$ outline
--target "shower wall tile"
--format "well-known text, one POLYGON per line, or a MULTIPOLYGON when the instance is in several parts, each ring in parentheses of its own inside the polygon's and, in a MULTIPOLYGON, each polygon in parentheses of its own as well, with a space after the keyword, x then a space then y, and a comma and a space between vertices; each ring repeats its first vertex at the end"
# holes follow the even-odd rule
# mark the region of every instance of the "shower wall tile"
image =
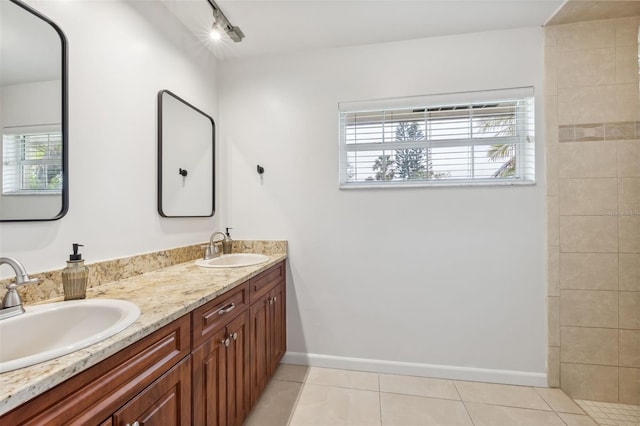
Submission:
POLYGON ((619 245, 619 253, 640 253, 640 215, 630 215, 628 216, 619 216, 618 219, 619 245))
POLYGON ((559 215, 605 215, 607 211, 616 211, 618 202, 617 191, 618 181, 614 178, 576 179, 568 179, 564 178, 559 180, 559 215))
MULTIPOLYGON (((558 246, 548 246, 548 288, 547 295, 552 296, 559 297, 560 293, 560 254, 558 246)), ((616 278, 617 281, 617 275, 616 278)))
POLYGON ((619 289, 622 291, 640 291, 640 254, 626 254, 621 253, 619 256, 619 289))
POLYGON ((635 139, 633 140, 629 140, 617 141, 617 167, 618 177, 640 177, 640 139, 635 139))
POLYGON ((619 330, 619 348, 620 352, 619 357, 619 365, 625 367, 640 368, 640 330, 621 330, 619 330))
POLYGON ((618 292, 614 291, 569 290, 561 290, 560 302, 562 307, 560 311, 560 324, 564 326, 618 328, 618 292))
POLYGON ((547 152, 547 167, 546 171, 547 175, 547 179, 546 183, 547 187, 547 196, 558 196, 559 192, 559 178, 558 155, 559 145, 556 143, 548 146, 546 150, 547 152))
POLYGON ((547 244, 551 246, 559 246, 560 242, 559 229, 560 231, 559 218, 559 198, 556 196, 552 197, 547 197, 547 225, 548 231, 547 240, 547 244))
POLYGON ((548 337, 548 346, 560 346, 560 302, 559 297, 547 297, 547 315, 548 337))
POLYGON ((573 125, 561 125, 563 126, 559 126, 559 141, 562 142, 575 142, 575 126, 573 125))
MULTIPOLYGON (((559 124, 582 124, 619 121, 618 110, 619 105, 618 101, 619 92, 615 84, 611 84, 604 86, 595 86, 564 88, 558 88, 558 108, 559 124)), ((629 102, 627 98, 620 105, 624 106, 628 106, 629 102)), ((623 120, 634 120, 634 118, 624 118, 623 120)))
POLYGON ((564 25, 560 25, 556 27, 557 46, 558 52, 615 47, 616 43, 616 23, 612 20, 605 20, 601 21, 596 21, 582 22, 564 25))
MULTIPOLYGON (((617 84, 617 108, 618 114, 617 121, 634 121, 640 120, 640 96, 638 96, 638 83, 633 83, 629 84, 617 84)), ((617 120, 605 120, 608 121, 615 121, 617 120)))
POLYGON ((580 124, 574 126, 574 139, 576 142, 599 141, 605 141, 605 123, 591 123, 589 124, 580 124))
POLYGON ((619 367, 619 403, 639 405, 640 403, 640 368, 633 368, 619 367))
POLYGON ((571 398, 591 400, 607 402, 618 402, 618 367, 568 363, 561 363, 561 387, 571 398))
POLYGON ((612 253, 560 253, 560 285, 562 289, 587 290, 618 290, 618 254, 612 253))
MULTIPOLYGON (((557 61, 557 52, 554 45, 554 47, 549 47, 544 50, 544 68, 545 66, 544 82, 545 98, 547 99, 551 96, 557 95, 558 82, 557 61)), ((552 113, 557 114, 557 110, 552 113)))
POLYGON ((561 362, 579 363, 618 366, 618 329, 582 327, 562 327, 561 329, 561 362))
POLYGON ((619 325, 620 329, 627 329, 640 330, 640 292, 633 292, 621 291, 619 294, 619 325))
POLYGON ((616 166, 617 168, 617 156, 614 143, 609 142, 567 142, 559 144, 558 152, 559 158, 559 178, 612 178, 617 177, 616 166))
POLYGON ((618 221, 616 216, 560 216, 560 246, 561 252, 614 253, 618 252, 618 221))
MULTIPOLYGON (((558 88, 568 88, 585 86, 606 85, 611 85, 616 83, 616 50, 613 46, 608 48, 568 51, 557 57, 557 76, 558 88)), ((621 47, 622 50, 628 47, 621 47)))
POLYGON ((635 121, 628 121, 624 122, 604 123, 605 131, 605 140, 609 141, 626 140, 632 140, 636 138, 635 133, 635 121))
POLYGON ((553 347, 549 346, 547 354, 547 376, 548 386, 553 388, 560 387, 560 347, 553 347))
MULTIPOLYGON (((560 347, 556 347, 558 331, 550 326, 547 366, 549 384, 557 378, 556 362, 560 361, 560 387, 572 397, 592 400, 638 404, 640 400, 640 98, 638 71, 638 35, 640 16, 551 26, 545 28, 545 60, 545 82, 555 85, 545 89, 545 135, 555 134, 553 139, 549 138, 547 153, 547 179, 554 184, 547 188, 547 196, 555 198, 547 204, 548 231, 548 295, 553 293, 559 280, 560 347), (559 241, 560 255, 555 258, 552 246, 559 241)), ((550 298, 548 302, 554 313, 556 300, 550 298)))
POLYGON ((640 216, 640 178, 618 178, 618 210, 621 215, 630 216, 640 216))
POLYGON ((616 83, 620 84, 629 83, 633 83, 638 84, 638 69, 637 54, 638 56, 637 46, 632 45, 630 46, 618 46, 615 50, 615 71, 616 83))
POLYGON ((637 47, 638 37, 638 29, 640 18, 636 16, 614 20, 616 46, 633 46, 637 47))

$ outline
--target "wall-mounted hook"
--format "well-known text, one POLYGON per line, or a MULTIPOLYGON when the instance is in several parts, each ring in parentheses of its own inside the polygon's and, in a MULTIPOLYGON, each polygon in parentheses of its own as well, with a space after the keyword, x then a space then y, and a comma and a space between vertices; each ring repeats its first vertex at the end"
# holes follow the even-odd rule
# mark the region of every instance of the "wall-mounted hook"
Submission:
POLYGON ((179 174, 184 177, 186 177, 188 173, 186 169, 179 168, 179 174))
POLYGON ((258 165, 257 166, 257 173, 261 175, 264 173, 264 168, 262 166, 258 165))

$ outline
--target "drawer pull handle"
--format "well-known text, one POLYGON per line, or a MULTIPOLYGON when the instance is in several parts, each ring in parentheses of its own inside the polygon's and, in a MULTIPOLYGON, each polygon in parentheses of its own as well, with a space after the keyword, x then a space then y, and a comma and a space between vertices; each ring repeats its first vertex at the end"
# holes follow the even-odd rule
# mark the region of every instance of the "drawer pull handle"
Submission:
POLYGON ((230 343, 230 339, 228 337, 226 338, 221 340, 221 343, 224 344, 225 347, 228 347, 230 343))
POLYGON ((237 340, 238 335, 237 332, 235 332, 230 336, 234 339, 232 340, 237 340))
POLYGON ((138 421, 136 421, 132 424, 127 423, 126 426, 140 426, 138 421))
POLYGON ((231 304, 224 307, 217 312, 219 313, 217 314, 222 315, 231 311, 235 308, 235 303, 231 303, 231 304))

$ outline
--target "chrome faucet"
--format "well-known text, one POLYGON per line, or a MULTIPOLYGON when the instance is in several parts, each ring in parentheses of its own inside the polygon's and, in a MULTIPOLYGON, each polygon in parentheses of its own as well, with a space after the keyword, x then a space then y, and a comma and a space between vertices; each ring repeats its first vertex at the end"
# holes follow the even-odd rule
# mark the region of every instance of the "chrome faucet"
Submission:
POLYGON ((215 232, 210 236, 209 245, 206 247, 203 259, 206 260, 221 256, 220 255, 220 252, 216 244, 222 242, 226 237, 225 233, 219 232, 215 232), (223 240, 215 240, 216 235, 221 235, 223 238, 223 240))
POLYGON ((15 283, 12 283, 6 286, 7 291, 2 301, 2 305, 0 311, 0 319, 6 318, 21 314, 25 312, 21 299, 16 289, 19 285, 23 285, 37 283, 39 279, 31 279, 28 275, 24 267, 17 259, 9 257, 0 257, 0 265, 7 264, 12 267, 16 275, 15 283))

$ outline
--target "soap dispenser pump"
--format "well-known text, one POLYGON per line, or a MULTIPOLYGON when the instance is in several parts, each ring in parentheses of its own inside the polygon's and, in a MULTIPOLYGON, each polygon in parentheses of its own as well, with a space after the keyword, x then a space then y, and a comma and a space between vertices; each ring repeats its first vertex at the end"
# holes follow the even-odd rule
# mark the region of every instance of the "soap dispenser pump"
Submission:
POLYGON ((69 300, 82 299, 86 298, 86 291, 88 280, 89 271, 88 267, 84 265, 84 261, 81 254, 78 252, 78 248, 84 246, 75 242, 73 245, 73 254, 70 255, 67 263, 67 267, 62 270, 62 279, 64 295, 64 300, 69 300))
POLYGON ((223 250, 223 254, 230 254, 232 251, 232 245, 233 241, 230 235, 229 229, 233 229, 228 227, 227 226, 225 234, 225 238, 222 242, 223 250))

